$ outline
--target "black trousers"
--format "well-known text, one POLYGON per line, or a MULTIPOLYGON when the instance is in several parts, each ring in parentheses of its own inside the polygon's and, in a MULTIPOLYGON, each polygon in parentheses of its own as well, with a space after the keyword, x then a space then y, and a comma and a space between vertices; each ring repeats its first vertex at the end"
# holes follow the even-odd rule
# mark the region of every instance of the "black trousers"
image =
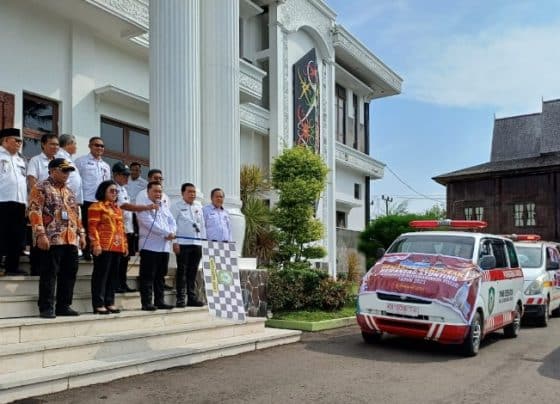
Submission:
POLYGON ((72 245, 54 245, 47 251, 42 256, 44 260, 41 265, 41 271, 39 283, 39 296, 38 305, 41 312, 47 310, 54 309, 56 304, 56 310, 63 310, 69 307, 72 303, 73 293, 78 267, 78 250, 76 246, 72 245))
MULTIPOLYGON (((89 207, 94 203, 89 201, 84 201, 82 205, 80 205, 81 212, 82 218, 82 225, 86 232, 87 235, 88 232, 88 211, 89 207)), ((90 236, 86 237, 86 246, 83 252, 86 256, 91 254, 91 247, 89 237, 90 236)))
POLYGON ((115 299, 115 293, 114 291, 117 286, 115 283, 115 273, 119 266, 122 253, 103 251, 99 256, 93 256, 93 269, 91 287, 91 293, 93 309, 114 305, 115 299))
POLYGON ((25 239, 26 227, 25 204, 14 202, 0 202, 0 216, 2 219, 2 224, 0 227, 0 255, 6 256, 5 267, 7 273, 14 272, 19 269, 19 261, 22 249, 25 239))
POLYGON ((139 275, 140 287, 141 303, 143 307, 152 304, 152 294, 154 298, 154 304, 159 305, 164 304, 164 287, 165 277, 167 273, 169 257, 169 253, 165 252, 156 252, 148 250, 140 250, 140 270, 139 275))
POLYGON ((127 233, 127 240, 129 248, 129 255, 121 255, 118 267, 116 267, 115 280, 114 284, 116 289, 125 289, 127 286, 127 274, 128 266, 130 259, 130 257, 135 255, 135 252, 131 253, 130 250, 130 246, 133 244, 135 235, 132 233, 127 233))
POLYGON ((180 249, 179 254, 176 254, 177 262, 176 283, 177 303, 185 303, 185 291, 189 301, 194 301, 198 300, 196 294, 196 280, 198 269, 202 254, 202 247, 195 245, 180 245, 180 249))

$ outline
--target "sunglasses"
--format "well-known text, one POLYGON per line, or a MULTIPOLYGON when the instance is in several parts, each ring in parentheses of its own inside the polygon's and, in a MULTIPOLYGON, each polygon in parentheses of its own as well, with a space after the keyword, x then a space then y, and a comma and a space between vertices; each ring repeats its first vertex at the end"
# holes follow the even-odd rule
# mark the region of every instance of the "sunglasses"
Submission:
POLYGON ((91 146, 100 148, 104 148, 105 147, 104 144, 103 144, 93 143, 95 144, 91 144, 91 146))

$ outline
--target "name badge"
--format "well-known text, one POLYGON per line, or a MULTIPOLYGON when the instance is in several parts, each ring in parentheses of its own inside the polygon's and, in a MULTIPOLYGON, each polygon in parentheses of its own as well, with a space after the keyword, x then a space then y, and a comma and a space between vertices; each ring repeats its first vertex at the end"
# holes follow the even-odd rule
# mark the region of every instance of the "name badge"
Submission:
POLYGON ((64 210, 62 211, 61 212, 61 219, 64 220, 68 220, 68 212, 64 210))

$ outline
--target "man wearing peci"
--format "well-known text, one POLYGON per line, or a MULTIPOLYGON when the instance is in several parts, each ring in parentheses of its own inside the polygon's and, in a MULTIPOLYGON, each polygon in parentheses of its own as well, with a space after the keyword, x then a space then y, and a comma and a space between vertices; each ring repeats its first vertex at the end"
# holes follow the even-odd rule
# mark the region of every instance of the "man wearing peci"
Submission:
POLYGON ((18 154, 22 144, 22 140, 19 129, 13 128, 7 128, 0 131, 0 185, 0 216, 3 222, 0 228, 0 256, 5 256, 6 275, 26 275, 26 272, 19 269, 19 259, 25 238, 26 222, 25 212, 27 201, 26 166, 25 160, 18 154))

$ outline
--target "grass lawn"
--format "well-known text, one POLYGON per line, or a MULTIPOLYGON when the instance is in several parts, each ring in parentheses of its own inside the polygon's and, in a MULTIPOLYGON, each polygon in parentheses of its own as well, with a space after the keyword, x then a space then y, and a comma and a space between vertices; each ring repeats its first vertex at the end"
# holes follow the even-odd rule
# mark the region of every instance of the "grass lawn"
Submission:
POLYGON ((278 320, 304 321, 308 321, 312 322, 317 321, 328 320, 355 316, 355 306, 353 303, 348 305, 337 311, 332 311, 334 312, 315 310, 317 311, 293 311, 274 313, 273 319, 278 320))

